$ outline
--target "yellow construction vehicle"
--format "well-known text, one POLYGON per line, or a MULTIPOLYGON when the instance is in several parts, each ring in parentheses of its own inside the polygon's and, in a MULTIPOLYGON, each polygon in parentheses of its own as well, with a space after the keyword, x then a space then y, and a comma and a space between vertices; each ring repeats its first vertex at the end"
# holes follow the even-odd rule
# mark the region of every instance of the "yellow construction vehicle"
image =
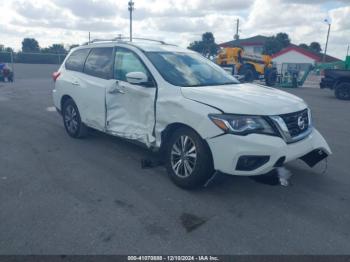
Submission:
POLYGON ((239 75, 243 77, 244 81, 251 82, 257 79, 264 78, 266 85, 270 86, 274 86, 276 82, 277 78, 277 70, 273 65, 271 56, 267 55, 261 55, 251 54, 244 52, 243 48, 237 47, 228 48, 223 48, 219 53, 216 60, 217 64, 223 67, 232 67, 232 75, 239 75))

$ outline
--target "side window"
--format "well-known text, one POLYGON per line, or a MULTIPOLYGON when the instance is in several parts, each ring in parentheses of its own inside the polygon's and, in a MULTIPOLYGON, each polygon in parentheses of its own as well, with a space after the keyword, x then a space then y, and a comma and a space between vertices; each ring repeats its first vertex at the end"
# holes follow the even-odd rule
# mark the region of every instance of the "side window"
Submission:
POLYGON ((131 72, 142 72, 144 73, 149 77, 147 78, 151 79, 150 73, 149 72, 144 65, 140 60, 135 53, 126 49, 118 48, 116 52, 115 61, 114 72, 115 70, 114 75, 117 80, 126 81, 126 75, 131 72))
POLYGON ((93 48, 90 53, 85 63, 84 72, 84 73, 97 77, 105 79, 111 79, 112 77, 113 55, 113 48, 93 48))
POLYGON ((90 50, 90 49, 86 48, 88 49, 80 49, 73 52, 69 57, 65 63, 65 68, 68 70, 76 71, 81 72, 83 71, 84 63, 88 54, 90 50))

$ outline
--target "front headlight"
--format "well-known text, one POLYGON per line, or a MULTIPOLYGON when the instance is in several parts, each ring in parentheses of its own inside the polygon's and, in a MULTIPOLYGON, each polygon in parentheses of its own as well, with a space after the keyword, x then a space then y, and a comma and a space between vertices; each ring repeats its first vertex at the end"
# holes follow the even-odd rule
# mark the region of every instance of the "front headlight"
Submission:
POLYGON ((221 129, 227 133, 230 133, 238 135, 245 135, 253 133, 265 134, 272 135, 276 135, 276 133, 269 123, 261 116, 238 115, 224 114, 210 114, 209 117, 213 122, 216 125, 221 129))

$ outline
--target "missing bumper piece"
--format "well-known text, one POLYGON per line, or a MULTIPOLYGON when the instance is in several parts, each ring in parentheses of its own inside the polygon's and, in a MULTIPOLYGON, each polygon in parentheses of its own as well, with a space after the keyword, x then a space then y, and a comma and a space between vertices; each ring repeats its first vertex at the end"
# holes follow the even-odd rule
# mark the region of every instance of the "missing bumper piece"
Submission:
POLYGON ((328 155, 323 149, 316 149, 312 151, 305 155, 300 158, 302 160, 310 167, 313 167, 318 163, 329 156, 328 155))

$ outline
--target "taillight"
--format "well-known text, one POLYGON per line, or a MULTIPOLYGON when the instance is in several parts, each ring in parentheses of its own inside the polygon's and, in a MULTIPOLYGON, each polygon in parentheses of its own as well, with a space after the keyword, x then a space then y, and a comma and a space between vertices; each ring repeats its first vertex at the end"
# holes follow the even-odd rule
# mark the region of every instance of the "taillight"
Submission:
POLYGON ((61 74, 60 72, 55 72, 52 74, 52 78, 55 83, 56 81, 61 74))

